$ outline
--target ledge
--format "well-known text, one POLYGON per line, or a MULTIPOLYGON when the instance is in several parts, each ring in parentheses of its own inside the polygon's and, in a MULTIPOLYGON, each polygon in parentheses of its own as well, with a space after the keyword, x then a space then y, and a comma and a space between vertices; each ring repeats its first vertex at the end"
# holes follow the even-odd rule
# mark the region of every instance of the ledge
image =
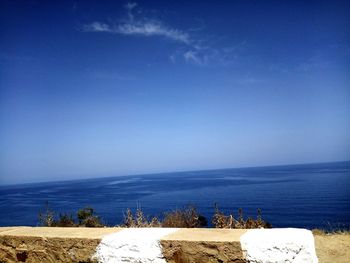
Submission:
MULTIPOLYGON (((113 228, 76 228, 42 227, 0 227, 0 262, 108 262, 117 254, 124 254, 133 257, 143 254, 157 248, 158 245, 145 247, 146 250, 142 251, 142 246, 158 241, 160 254, 154 262, 249 262, 249 254, 242 246, 242 236, 247 237, 251 230, 233 229, 158 229, 153 228, 135 229, 113 228), (131 250, 126 249, 131 243, 136 243, 131 250), (124 251, 118 249, 122 247, 124 251)), ((317 255, 319 262, 346 262, 350 255, 350 235, 315 235, 315 242, 317 255)), ((270 230, 262 230, 268 237, 259 242, 266 246, 269 242, 268 238, 272 232, 265 232, 270 230)), ((140 259, 140 262, 152 262, 140 259)), ((279 231, 295 231, 285 229, 279 231)), ((281 251, 285 250, 284 246, 281 251)), ((114 262, 118 262, 117 258, 114 262)))
POLYGON ((66 227, 6 227, 0 227, 0 236, 26 237, 31 237, 54 238, 61 238, 65 239, 69 238, 88 239, 94 239, 101 240, 103 236, 123 230, 120 228, 100 228, 66 227))

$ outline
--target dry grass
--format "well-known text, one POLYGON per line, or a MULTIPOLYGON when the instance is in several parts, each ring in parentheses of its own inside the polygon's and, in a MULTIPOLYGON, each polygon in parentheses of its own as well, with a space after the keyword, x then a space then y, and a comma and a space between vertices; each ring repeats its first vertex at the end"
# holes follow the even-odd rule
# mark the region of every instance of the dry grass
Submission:
POLYGON ((161 225, 157 217, 154 217, 150 220, 148 220, 141 209, 142 208, 137 208, 135 214, 132 213, 131 209, 127 208, 126 213, 124 216, 124 224, 121 226, 126 227, 137 227, 135 228, 144 227, 160 227, 161 225))
POLYGON ((215 212, 212 218, 212 223, 215 228, 220 228, 241 229, 263 228, 270 228, 273 226, 269 223, 264 221, 262 218, 260 209, 258 209, 258 214, 256 219, 253 219, 249 217, 246 219, 244 219, 243 212, 244 211, 240 208, 238 211, 238 218, 236 219, 232 213, 227 215, 226 215, 219 209, 217 204, 215 204, 215 212))
POLYGON ((346 229, 329 230, 321 229, 312 229, 313 236, 314 235, 330 235, 339 234, 350 235, 350 230, 346 229))
MULTIPOLYGON (((137 228, 144 227, 167 227, 190 228, 198 228, 207 226, 207 219, 199 213, 196 207, 191 204, 180 209, 178 209, 164 213, 162 217, 147 217, 139 206, 134 213, 128 208, 124 215, 124 223, 119 226, 137 228)), ((49 207, 48 203, 46 203, 45 210, 39 213, 39 221, 41 226, 57 227, 72 227, 76 226, 87 227, 102 227, 106 226, 95 212, 93 208, 88 207, 78 210, 75 220, 72 214, 61 214, 57 217, 55 212, 49 207)), ((238 209, 238 216, 236 219, 232 213, 231 214, 225 215, 215 204, 215 211, 211 221, 214 228, 237 228, 241 229, 252 228, 271 228, 271 225, 263 220, 261 214, 261 210, 258 208, 258 214, 256 219, 248 218, 244 218, 242 209, 238 209)))
POLYGON ((101 221, 100 217, 96 215, 93 208, 87 207, 79 210, 78 209, 77 216, 77 217, 79 221, 79 226, 92 227, 101 227, 105 226, 101 221))
POLYGON ((170 227, 191 228, 198 228, 207 226, 207 220, 203 215, 199 214, 197 210, 194 206, 190 205, 191 206, 184 207, 183 209, 179 209, 166 213, 163 221, 162 224, 163 227, 170 227))
POLYGON ((39 224, 43 226, 46 226, 50 227, 55 225, 55 213, 50 207, 48 202, 45 202, 45 206, 44 211, 40 211, 39 214, 39 224))
POLYGON ((168 212, 164 214, 164 219, 162 220, 157 217, 152 217, 149 219, 144 214, 141 208, 137 208, 134 214, 128 207, 124 216, 124 224, 121 226, 128 227, 172 227, 193 228, 206 226, 207 224, 205 217, 199 214, 194 206, 187 206, 182 209, 178 209, 168 212))
POLYGON ((312 231, 314 235, 323 235, 342 234, 350 234, 350 226, 349 224, 337 223, 331 223, 329 221, 325 227, 321 229, 317 228, 318 229, 313 229, 312 231))
POLYGON ((41 226, 56 227, 75 227, 79 226, 84 227, 102 227, 106 226, 100 220, 99 216, 95 215, 94 209, 88 207, 78 210, 77 215, 77 220, 75 220, 72 214, 64 213, 59 215, 57 219, 56 213, 52 210, 47 202, 46 202, 44 211, 39 213, 39 223, 41 226))

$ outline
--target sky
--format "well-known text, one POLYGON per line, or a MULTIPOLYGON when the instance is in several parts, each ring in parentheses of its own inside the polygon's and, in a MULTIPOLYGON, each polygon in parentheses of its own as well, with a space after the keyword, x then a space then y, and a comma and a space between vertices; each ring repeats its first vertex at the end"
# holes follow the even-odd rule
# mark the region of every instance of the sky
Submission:
POLYGON ((163 172, 350 160, 350 1, 136 1, 17 1, 3 0, 0 4, 0 184, 36 182, 163 172))

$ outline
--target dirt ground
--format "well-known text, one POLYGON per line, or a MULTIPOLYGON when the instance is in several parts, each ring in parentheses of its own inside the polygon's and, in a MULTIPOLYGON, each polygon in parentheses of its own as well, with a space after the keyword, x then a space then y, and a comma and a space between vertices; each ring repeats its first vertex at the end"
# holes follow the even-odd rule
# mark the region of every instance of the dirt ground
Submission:
POLYGON ((315 234, 314 236, 315 240, 316 252, 320 263, 350 263, 350 233, 345 234, 315 234))

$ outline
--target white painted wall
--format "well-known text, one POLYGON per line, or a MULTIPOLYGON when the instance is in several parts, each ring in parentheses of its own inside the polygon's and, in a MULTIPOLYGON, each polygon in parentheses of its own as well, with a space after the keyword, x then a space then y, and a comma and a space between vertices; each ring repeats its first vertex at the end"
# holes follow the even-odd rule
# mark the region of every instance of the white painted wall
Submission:
POLYGON ((167 263, 163 257, 160 242, 161 238, 164 236, 177 231, 177 228, 127 228, 118 232, 105 236, 97 248, 94 258, 98 260, 98 262, 105 263, 119 263, 123 262, 138 263, 167 263))
POLYGON ((304 229, 282 228, 284 229, 257 229, 249 230, 244 234, 240 238, 242 249, 246 259, 248 262, 261 263, 317 263, 318 261, 315 250, 314 242, 314 238, 311 231, 304 229))

